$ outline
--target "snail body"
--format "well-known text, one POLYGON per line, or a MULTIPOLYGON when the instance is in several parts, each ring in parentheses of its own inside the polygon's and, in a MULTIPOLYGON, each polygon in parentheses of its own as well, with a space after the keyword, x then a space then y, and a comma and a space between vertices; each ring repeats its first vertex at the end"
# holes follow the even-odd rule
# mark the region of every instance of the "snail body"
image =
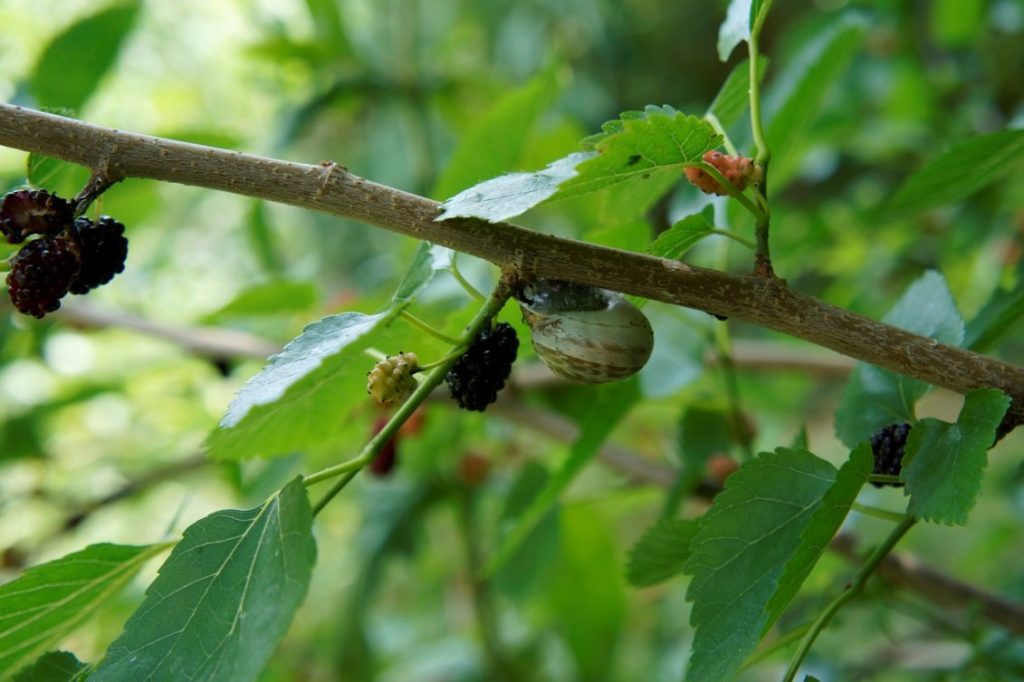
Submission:
POLYGON ((538 356, 555 374, 572 381, 587 383, 602 383, 621 380, 633 375, 645 365, 653 350, 653 331, 647 318, 637 307, 615 292, 556 280, 544 280, 525 288, 519 298, 525 321, 530 326, 533 345, 538 356))

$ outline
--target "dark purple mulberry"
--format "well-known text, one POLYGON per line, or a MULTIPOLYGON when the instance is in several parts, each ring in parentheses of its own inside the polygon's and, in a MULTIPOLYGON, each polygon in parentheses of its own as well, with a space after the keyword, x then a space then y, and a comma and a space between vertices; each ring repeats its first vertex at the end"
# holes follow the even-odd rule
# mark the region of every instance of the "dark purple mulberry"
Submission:
MULTIPOLYGON (((884 427, 876 432, 871 438, 870 442, 874 458, 873 474, 899 476, 901 472, 901 465, 907 440, 911 427, 909 423, 897 423, 884 427)), ((895 487, 902 487, 904 483, 891 483, 895 487)), ((887 484, 879 483, 873 483, 877 488, 887 484)))
POLYGON ((0 202, 0 231, 10 244, 22 243, 29 234, 54 235, 71 225, 73 214, 73 204, 45 190, 16 190, 5 195, 0 202))
POLYGON ((479 335, 446 375, 445 379, 451 396, 461 408, 474 411, 484 411, 488 405, 495 401, 498 393, 504 386, 517 355, 518 341, 515 331, 512 326, 506 323, 501 323, 479 335))
POLYGON ((10 298, 16 309, 25 314, 40 318, 60 307, 60 300, 68 291, 72 281, 79 271, 80 261, 73 244, 64 238, 40 238, 26 244, 11 260, 12 268, 6 279, 10 298))
POLYGON ((97 224, 86 218, 80 218, 74 222, 74 233, 81 255, 81 269, 69 288, 72 294, 84 294, 92 289, 107 283, 118 273, 123 272, 128 250, 128 241, 123 235, 125 226, 108 216, 102 216, 97 224))

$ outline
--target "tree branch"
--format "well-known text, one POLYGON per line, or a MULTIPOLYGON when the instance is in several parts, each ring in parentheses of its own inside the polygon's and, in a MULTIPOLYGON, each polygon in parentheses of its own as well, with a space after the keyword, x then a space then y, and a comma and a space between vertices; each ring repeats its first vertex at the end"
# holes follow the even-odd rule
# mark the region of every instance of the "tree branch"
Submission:
POLYGON ((483 258, 503 268, 515 267, 526 277, 566 279, 740 319, 801 338, 846 355, 961 393, 984 387, 997 387, 1013 397, 1006 425, 1024 422, 1024 369, 892 327, 790 290, 781 279, 731 274, 530 231, 505 223, 493 224, 471 218, 435 222, 440 204, 428 199, 368 181, 329 161, 313 166, 114 130, 6 104, 0 104, 0 145, 47 155, 86 166, 108 182, 135 176, 221 190, 347 217, 483 258))

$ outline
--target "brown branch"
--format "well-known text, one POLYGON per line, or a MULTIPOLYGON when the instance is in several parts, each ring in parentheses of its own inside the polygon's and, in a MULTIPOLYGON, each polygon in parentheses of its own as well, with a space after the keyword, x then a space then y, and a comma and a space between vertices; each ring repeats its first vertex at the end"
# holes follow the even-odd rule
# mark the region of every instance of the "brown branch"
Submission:
MULTIPOLYGON (((895 551, 886 556, 879 565, 878 574, 895 584, 919 595, 937 605, 967 610, 976 609, 988 619, 1014 633, 1024 636, 1024 605, 954 578, 930 566, 911 554, 895 551)), ((623 473, 631 483, 646 484, 667 488, 672 486, 678 474, 672 467, 654 462, 614 445, 605 444, 598 452, 598 458, 607 465, 623 473)), ((503 397, 493 407, 495 413, 518 425, 543 433, 556 440, 567 442, 575 441, 579 433, 578 427, 570 421, 551 412, 537 409, 503 397)), ((829 548, 854 565, 861 565, 865 559, 858 551, 858 539, 845 531, 834 538, 829 548)), ((720 489, 713 483, 703 482, 694 493, 709 503, 720 489)))
POLYGON ((461 218, 437 222, 439 203, 368 181, 331 162, 313 166, 118 131, 6 104, 0 104, 0 145, 48 155, 88 167, 109 180, 142 177, 221 190, 343 216, 475 255, 503 267, 516 267, 526 276, 567 279, 740 319, 801 338, 849 356, 961 393, 981 387, 998 387, 1013 398, 1008 421, 1015 425, 1024 420, 1024 369, 892 327, 790 290, 783 280, 753 276, 740 276, 530 231, 508 224, 461 218))

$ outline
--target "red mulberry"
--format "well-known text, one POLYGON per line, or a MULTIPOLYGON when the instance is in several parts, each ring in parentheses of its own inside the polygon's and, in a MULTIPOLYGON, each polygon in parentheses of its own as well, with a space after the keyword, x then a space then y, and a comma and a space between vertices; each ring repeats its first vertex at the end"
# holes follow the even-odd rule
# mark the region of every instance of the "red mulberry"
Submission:
POLYGON ((72 294, 84 294, 92 289, 107 283, 117 274, 123 271, 128 250, 128 241, 123 235, 125 226, 108 216, 102 216, 97 224, 86 218, 80 218, 74 222, 74 235, 80 251, 81 269, 69 288, 72 294))
POLYGON ((35 234, 54 235, 71 225, 73 214, 73 207, 71 203, 45 190, 18 190, 6 194, 0 201, 0 231, 6 238, 9 243, 17 244, 23 242, 28 235, 35 234))

